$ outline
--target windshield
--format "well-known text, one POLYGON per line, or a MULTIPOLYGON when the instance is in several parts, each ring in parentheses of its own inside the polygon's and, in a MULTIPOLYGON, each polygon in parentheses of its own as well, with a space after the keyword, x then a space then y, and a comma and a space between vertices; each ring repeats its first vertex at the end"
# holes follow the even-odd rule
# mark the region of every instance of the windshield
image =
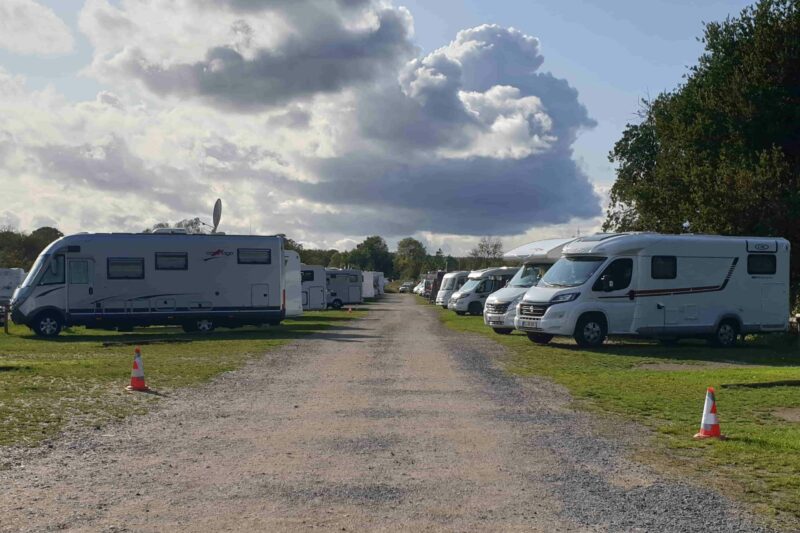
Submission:
POLYGON ((455 277, 451 277, 449 278, 444 280, 441 288, 444 290, 451 290, 453 289, 455 285, 456 279, 455 277))
POLYGON ((542 277, 548 271, 549 264, 524 264, 511 280, 508 287, 525 288, 529 288, 536 285, 542 277))
POLYGON ((474 279, 470 279, 461 287, 460 292, 462 293, 466 293, 471 292, 477 287, 481 280, 474 279))
POLYGON ((21 287, 25 287, 32 286, 34 282, 41 270, 43 266, 49 259, 51 257, 50 254, 43 254, 38 257, 33 266, 31 270, 26 277, 21 286, 21 287))
POLYGON ((606 259, 605 257, 563 257, 556 262, 546 273, 540 281, 539 286, 554 287, 575 287, 581 285, 586 282, 606 259))

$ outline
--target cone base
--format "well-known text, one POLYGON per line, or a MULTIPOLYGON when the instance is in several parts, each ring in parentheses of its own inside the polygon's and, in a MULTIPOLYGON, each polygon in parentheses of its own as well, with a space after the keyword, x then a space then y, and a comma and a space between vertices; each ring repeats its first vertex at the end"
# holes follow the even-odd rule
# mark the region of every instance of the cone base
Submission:
POLYGON ((150 388, 146 386, 142 387, 134 387, 129 385, 125 387, 125 390, 129 392, 150 392, 151 390, 150 388))
POLYGON ((694 441, 695 440, 700 440, 716 438, 716 439, 725 440, 726 436, 721 434, 715 435, 705 434, 701 433, 698 433, 693 436, 694 441))

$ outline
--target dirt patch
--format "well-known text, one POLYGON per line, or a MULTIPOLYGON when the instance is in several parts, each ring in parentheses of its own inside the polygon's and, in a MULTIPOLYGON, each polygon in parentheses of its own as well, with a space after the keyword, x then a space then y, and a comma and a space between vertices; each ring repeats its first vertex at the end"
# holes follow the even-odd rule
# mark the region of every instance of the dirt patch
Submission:
POLYGON ((782 408, 772 411, 772 415, 787 421, 795 423, 800 423, 800 407, 793 408, 782 408))

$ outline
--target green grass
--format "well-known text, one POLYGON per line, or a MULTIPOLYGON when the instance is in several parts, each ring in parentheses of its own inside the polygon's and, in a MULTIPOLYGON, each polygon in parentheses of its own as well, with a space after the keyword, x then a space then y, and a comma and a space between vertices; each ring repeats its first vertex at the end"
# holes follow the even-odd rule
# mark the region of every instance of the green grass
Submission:
POLYGON ((264 328, 219 329, 208 335, 183 333, 179 328, 159 327, 137 329, 132 333, 120 333, 74 327, 54 340, 39 339, 23 326, 11 326, 9 336, 0 332, 0 445, 34 445, 55 435, 69 423, 99 427, 112 420, 143 412, 154 402, 159 401, 160 395, 126 393, 123 388, 129 383, 134 347, 140 342, 147 384, 161 395, 169 395, 178 388, 200 384, 223 372, 233 370, 272 349, 312 333, 331 327, 340 327, 347 321, 365 315, 364 311, 342 311, 306 312, 303 317, 284 321, 281 326, 264 328), (179 342, 146 344, 159 339, 179 342), (105 345, 103 343, 131 343, 105 345))
POLYGON ((772 414, 777 408, 800 408, 800 349, 796 342, 784 337, 749 339, 743 346, 727 350, 711 348, 701 341, 689 341, 670 347, 648 342, 612 342, 596 350, 578 349, 571 339, 557 338, 548 346, 533 345, 520 331, 510 336, 500 336, 484 325, 480 317, 458 316, 451 312, 440 310, 443 322, 453 329, 487 335, 510 348, 513 358, 506 368, 515 374, 544 376, 568 388, 579 407, 610 414, 641 423, 652 430, 652 437, 637 455, 669 469, 677 469, 749 502, 776 518, 778 523, 796 529, 800 523, 800 424, 786 421, 772 414), (692 436, 699 428, 705 392, 708 386, 715 387, 722 430, 729 440, 693 441, 692 436), (663 363, 686 365, 686 369, 666 368, 663 363), (730 363, 738 366, 709 366, 709 363, 730 363), (654 369, 651 364, 662 364, 661 369, 654 369))

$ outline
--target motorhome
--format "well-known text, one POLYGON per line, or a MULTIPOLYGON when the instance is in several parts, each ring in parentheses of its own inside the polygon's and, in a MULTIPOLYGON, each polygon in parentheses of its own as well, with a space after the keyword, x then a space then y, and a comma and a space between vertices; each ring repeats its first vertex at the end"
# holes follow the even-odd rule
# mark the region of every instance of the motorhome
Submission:
POLYGON ((362 303, 363 299, 362 293, 363 275, 360 270, 350 269, 326 269, 326 279, 328 291, 327 296, 327 305, 335 309, 339 309, 344 305, 362 303))
POLYGON ((21 268, 2 268, 0 271, 0 306, 8 304, 15 290, 21 285, 25 278, 25 271, 21 268))
POLYGON ((550 239, 532 242, 514 249, 504 254, 505 260, 515 260, 523 263, 519 270, 511 280, 507 286, 491 294, 487 299, 484 308, 484 323, 499 334, 509 334, 515 329, 514 320, 516 316, 516 307, 530 287, 534 286, 549 268, 553 264, 561 257, 564 246, 575 240, 574 238, 550 239))
POLYGON ((173 230, 149 234, 79 234, 62 237, 49 245, 38 257, 32 269, 14 295, 11 304, 12 318, 15 323, 29 325, 39 336, 56 337, 64 326, 83 325, 91 327, 127 329, 136 326, 178 324, 188 331, 211 331, 217 326, 236 326, 246 324, 278 324, 285 316, 283 241, 281 236, 240 236, 216 234, 191 235, 173 230))
POLYGON ((467 280, 469 273, 468 271, 458 271, 456 272, 451 272, 444 275, 441 285, 436 297, 435 303, 447 309, 451 297, 453 293, 461 288, 467 280))
POLYGON ((285 263, 284 276, 284 284, 286 293, 285 308, 285 317, 291 317, 302 316, 303 312, 302 293, 301 262, 299 254, 296 251, 288 250, 284 252, 285 263))
POLYGON ((629 233, 625 234, 599 234, 578 239, 565 247, 562 258, 552 266, 537 285, 528 290, 518 307, 515 327, 526 332, 533 342, 547 343, 556 335, 573 336, 580 346, 598 346, 610 335, 627 335, 657 338, 668 344, 687 337, 704 337, 719 346, 733 346, 741 334, 787 331, 789 318, 789 278, 790 244, 785 239, 758 237, 729 237, 706 235, 669 235, 650 233, 629 233))
POLYGON ((387 283, 384 272, 375 272, 375 278, 374 287, 376 296, 381 296, 385 294, 385 287, 387 283))
POLYGON ((362 294, 363 298, 374 298, 376 295, 375 289, 375 285, 376 273, 371 271, 362 271, 362 294))
POLYGON ((412 292, 416 294, 421 296, 424 292, 425 280, 423 279, 415 286, 412 292))
POLYGON ((326 297, 327 291, 326 274, 325 267, 318 265, 308 265, 302 264, 301 269, 302 293, 302 304, 304 310, 324 310, 327 306, 327 301, 326 297))
POLYGON ((515 267, 494 267, 480 270, 476 270, 469 273, 467 282, 457 291, 453 293, 448 304, 448 309, 455 311, 459 315, 469 314, 474 315, 482 315, 485 301, 489 295, 505 286, 513 277, 519 269, 515 267))

